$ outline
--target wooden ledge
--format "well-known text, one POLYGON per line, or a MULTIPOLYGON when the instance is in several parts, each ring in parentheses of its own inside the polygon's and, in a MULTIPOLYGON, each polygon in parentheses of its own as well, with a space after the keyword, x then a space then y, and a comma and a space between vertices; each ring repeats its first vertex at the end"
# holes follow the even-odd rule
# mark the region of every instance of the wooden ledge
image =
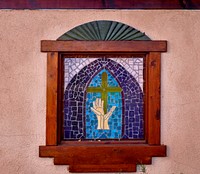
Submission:
POLYGON ((96 173, 103 172, 117 172, 115 171, 122 172, 136 172, 136 165, 132 164, 122 164, 118 165, 70 165, 68 169, 70 171, 68 172, 74 173, 72 172, 78 173, 82 173, 83 171, 87 171, 87 173, 91 173, 98 172, 96 173))
POLYGON ((44 52, 64 52, 68 53, 75 52, 83 53, 88 52, 86 53, 100 52, 111 53, 116 52, 114 53, 127 52, 131 53, 138 52, 166 52, 167 50, 167 41, 58 41, 46 40, 42 40, 41 43, 41 51, 44 52))
POLYGON ((39 157, 54 157, 54 165, 69 165, 70 172, 129 172, 134 172, 137 164, 151 164, 152 157, 166 157, 166 145, 152 145, 154 146, 142 144, 141 145, 137 144, 119 144, 116 146, 105 144, 95 145, 97 144, 93 144, 88 145, 79 143, 81 144, 75 146, 68 144, 57 146, 40 146, 39 151, 39 157))

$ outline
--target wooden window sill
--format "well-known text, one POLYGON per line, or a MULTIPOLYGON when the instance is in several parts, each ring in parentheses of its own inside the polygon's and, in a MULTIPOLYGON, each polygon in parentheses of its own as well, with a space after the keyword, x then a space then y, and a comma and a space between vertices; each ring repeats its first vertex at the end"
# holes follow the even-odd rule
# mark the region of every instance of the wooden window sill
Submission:
POLYGON ((152 157, 166 157, 166 145, 156 145, 138 144, 134 144, 126 142, 111 144, 91 142, 65 142, 60 145, 56 146, 40 146, 39 151, 39 157, 54 157, 54 165, 69 165, 69 172, 110 172, 114 171, 123 172, 136 172, 136 164, 151 164, 152 160, 152 157))

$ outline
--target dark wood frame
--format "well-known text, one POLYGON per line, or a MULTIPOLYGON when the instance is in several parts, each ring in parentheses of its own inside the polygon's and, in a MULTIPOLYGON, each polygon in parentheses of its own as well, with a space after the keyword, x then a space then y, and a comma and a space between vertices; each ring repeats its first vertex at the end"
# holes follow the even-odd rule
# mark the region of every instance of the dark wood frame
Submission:
POLYGON ((120 0, 83 0, 75 0, 77 1, 71 0, 50 0, 52 1, 46 0, 18 0, 17 4, 15 0, 1 0, 0 3, 0 8, 5 9, 199 9, 200 7, 200 2, 197 0, 153 0, 149 1, 143 0, 128 0, 124 1, 120 0))
POLYGON ((167 41, 41 41, 41 52, 47 52, 47 103, 46 126, 46 146, 39 146, 39 157, 53 157, 55 165, 69 165, 69 172, 135 172, 137 164, 151 164, 152 157, 162 157, 166 156, 166 146, 160 144, 160 66, 161 52, 167 52, 167 41), (62 89, 63 74, 61 71, 63 64, 61 57, 63 53, 68 54, 141 54, 146 55, 145 61, 146 69, 145 74, 146 78, 145 87, 145 113, 146 117, 145 124, 145 142, 125 141, 104 141, 100 142, 96 141, 91 142, 85 141, 62 141, 62 130, 58 128, 62 127, 62 103, 63 87, 62 89))

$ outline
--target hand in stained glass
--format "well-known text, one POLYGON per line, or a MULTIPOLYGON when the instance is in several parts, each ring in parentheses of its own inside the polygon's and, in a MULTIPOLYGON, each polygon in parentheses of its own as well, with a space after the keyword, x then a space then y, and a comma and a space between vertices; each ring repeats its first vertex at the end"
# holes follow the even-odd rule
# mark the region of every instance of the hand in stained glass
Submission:
POLYGON ((97 98, 93 103, 93 107, 91 107, 91 109, 96 115, 98 121, 98 125, 97 129, 104 129, 109 130, 109 128, 108 121, 114 110, 115 110, 116 106, 112 106, 112 107, 109 112, 105 114, 104 111, 104 101, 99 98, 97 98))

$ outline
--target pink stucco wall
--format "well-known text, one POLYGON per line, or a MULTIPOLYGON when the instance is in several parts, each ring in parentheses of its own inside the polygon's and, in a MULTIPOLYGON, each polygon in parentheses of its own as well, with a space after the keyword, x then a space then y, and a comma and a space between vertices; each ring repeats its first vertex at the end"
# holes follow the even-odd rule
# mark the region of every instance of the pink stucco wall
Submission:
POLYGON ((73 10, 38 10, 32 11, 28 10, 20 11, 1 10, 0 13, 0 174, 62 174, 67 173, 66 166, 54 166, 52 159, 38 158, 38 145, 45 145, 45 113, 46 91, 45 87, 46 83, 46 54, 40 52, 40 40, 45 39, 50 39, 54 40, 62 34, 72 28, 83 23, 95 20, 113 20, 125 23, 138 29, 144 32, 154 40, 168 40, 168 53, 162 53, 162 143, 168 146, 168 157, 164 158, 155 158, 152 165, 147 167, 149 174, 178 174, 182 172, 185 174, 198 174, 200 170, 200 66, 200 11, 142 11, 120 10, 81 10, 77 11, 73 10))

